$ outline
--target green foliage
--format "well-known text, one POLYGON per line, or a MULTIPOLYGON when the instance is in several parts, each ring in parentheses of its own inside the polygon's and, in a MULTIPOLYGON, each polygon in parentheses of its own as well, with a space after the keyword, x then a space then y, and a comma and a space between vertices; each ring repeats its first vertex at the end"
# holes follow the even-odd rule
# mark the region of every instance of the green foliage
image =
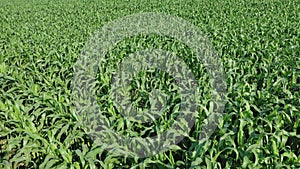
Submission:
MULTIPOLYGON (((154 0, 150 2, 143 0, 136 1, 88 0, 77 1, 73 0, 60 1, 34 0, 7 1, 1 0, 0 5, 0 152, 0 168, 126 168, 278 168, 300 168, 300 162, 300 23, 300 1, 285 0, 247 1, 238 0, 214 1, 209 0, 185 1, 170 0, 162 1, 154 0), (120 60, 129 54, 149 46, 172 51, 185 60, 197 78, 201 92, 201 108, 195 124, 190 133, 177 145, 170 150, 147 158, 139 159, 131 156, 117 157, 106 151, 104 147, 95 143, 87 133, 86 128, 79 123, 79 118, 72 102, 71 82, 73 75, 73 66, 90 36, 108 22, 126 15, 149 11, 154 12, 162 12, 181 17, 193 23, 209 37, 222 61, 226 74, 228 89, 228 96, 223 117, 210 140, 203 142, 197 140, 203 121, 212 108, 208 77, 202 64, 194 62, 192 50, 173 39, 152 35, 132 37, 120 42, 108 55, 107 63, 111 68, 116 67, 120 60)), ((100 73, 98 77, 97 95, 99 103, 113 129, 125 135, 147 137, 157 133, 168 126, 168 120, 172 119, 172 114, 166 114, 152 124, 145 124, 127 121, 114 109, 108 96, 111 75, 100 73)), ((149 106, 149 94, 152 86, 160 88, 170 96, 168 101, 176 103, 177 96, 172 85, 172 78, 155 70, 150 72, 142 72, 132 83, 132 98, 138 107, 144 108, 149 106)))

